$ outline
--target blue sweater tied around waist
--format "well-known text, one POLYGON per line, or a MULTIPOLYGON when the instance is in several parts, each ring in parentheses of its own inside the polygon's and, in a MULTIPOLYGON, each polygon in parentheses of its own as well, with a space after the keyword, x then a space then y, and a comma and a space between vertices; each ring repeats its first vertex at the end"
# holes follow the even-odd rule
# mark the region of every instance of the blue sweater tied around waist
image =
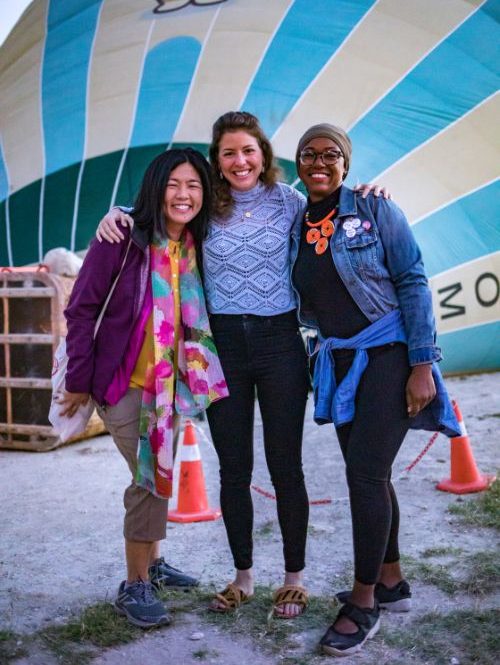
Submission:
MULTIPOLYGON (((355 397, 360 380, 369 362, 367 349, 397 342, 407 343, 401 311, 396 308, 349 339, 331 337, 324 339, 319 337, 320 345, 314 370, 313 384, 315 404, 314 419, 318 425, 333 423, 338 427, 352 421, 355 415, 355 397), (356 349, 351 367, 338 387, 335 376, 335 363, 333 351, 340 349, 356 349)), ((414 417, 410 419, 410 428, 441 432, 450 437, 460 436, 460 427, 457 420, 440 371, 436 363, 432 363, 432 374, 436 389, 436 397, 414 417)))

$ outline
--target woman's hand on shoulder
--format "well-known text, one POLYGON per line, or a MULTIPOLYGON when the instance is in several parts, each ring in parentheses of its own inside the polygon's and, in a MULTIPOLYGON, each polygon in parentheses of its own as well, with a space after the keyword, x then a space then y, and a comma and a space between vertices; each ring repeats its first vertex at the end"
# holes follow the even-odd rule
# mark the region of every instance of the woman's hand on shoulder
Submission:
POLYGON ((361 193, 362 198, 366 198, 371 191, 375 197, 382 195, 384 199, 391 199, 392 195, 387 187, 379 185, 375 183, 368 183, 366 184, 358 184, 352 189, 356 192, 361 193))
POLYGON ((90 396, 89 393, 73 393, 65 391, 63 395, 58 397, 56 401, 63 409, 59 415, 71 417, 75 414, 81 405, 85 405, 88 401, 90 396))
POLYGON ((436 394, 436 390, 434 380, 432 374, 432 364, 415 365, 412 370, 406 386, 406 394, 407 408, 409 417, 414 417, 433 400, 436 394))
POLYGON ((124 235, 120 229, 119 224, 124 227, 132 228, 134 223, 132 217, 118 208, 113 208, 100 221, 96 232, 96 236, 99 242, 105 240, 112 244, 115 242, 119 243, 124 239, 124 235))

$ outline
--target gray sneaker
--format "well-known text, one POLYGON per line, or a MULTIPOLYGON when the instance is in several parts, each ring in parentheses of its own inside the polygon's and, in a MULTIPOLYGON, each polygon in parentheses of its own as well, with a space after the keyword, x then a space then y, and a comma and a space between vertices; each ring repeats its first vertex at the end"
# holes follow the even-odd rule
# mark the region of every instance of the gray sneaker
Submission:
POLYGON ((195 578, 188 575, 166 563, 163 556, 154 562, 149 568, 148 572, 150 580, 154 588, 158 591, 168 589, 174 589, 187 591, 199 585, 199 581, 195 578))
POLYGON ((156 598, 153 587, 150 582, 144 582, 141 580, 126 586, 126 580, 121 583, 118 591, 118 595, 115 601, 114 606, 117 613, 127 618, 129 622, 139 627, 144 628, 167 625, 171 622, 171 618, 162 602, 156 598))

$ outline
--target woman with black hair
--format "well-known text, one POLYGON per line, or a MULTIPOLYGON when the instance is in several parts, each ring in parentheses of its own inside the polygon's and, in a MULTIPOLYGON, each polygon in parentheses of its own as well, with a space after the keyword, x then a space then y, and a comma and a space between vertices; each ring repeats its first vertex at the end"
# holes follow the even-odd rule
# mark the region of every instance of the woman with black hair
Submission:
POLYGON ((134 208, 134 227, 126 232, 126 242, 119 244, 92 242, 75 285, 65 314, 68 326, 66 391, 62 400, 66 414, 71 415, 91 397, 99 413, 131 471, 132 479, 124 494, 125 516, 124 527, 127 579, 121 583, 115 605, 116 610, 136 626, 145 627, 168 624, 170 619, 162 602, 156 598, 153 589, 162 583, 164 561, 159 555, 160 541, 165 538, 168 503, 172 490, 172 471, 180 415, 194 415, 207 408, 210 403, 228 395, 227 388, 212 339, 196 257, 206 233, 211 200, 211 170, 200 152, 187 148, 166 151, 153 160, 146 171, 134 208), (99 314, 104 307, 105 313, 94 339, 94 331, 99 314), (105 306, 110 290, 113 295, 105 306))

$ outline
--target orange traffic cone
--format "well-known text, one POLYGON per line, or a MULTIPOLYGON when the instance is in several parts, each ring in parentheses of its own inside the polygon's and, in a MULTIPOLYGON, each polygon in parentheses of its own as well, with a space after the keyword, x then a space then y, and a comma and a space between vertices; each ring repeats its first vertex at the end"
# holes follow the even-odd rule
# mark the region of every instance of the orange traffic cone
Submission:
POLYGON ((206 493, 201 454, 196 439, 194 427, 188 419, 185 424, 183 445, 181 455, 180 473, 177 510, 167 512, 169 521, 184 523, 215 520, 221 516, 220 510, 214 509, 209 509, 206 493))
POLYGON ((477 467, 472 452, 469 440, 461 412, 456 402, 453 401, 454 412, 460 426, 461 436, 452 438, 450 443, 451 445, 451 478, 443 480, 436 485, 437 489, 457 494, 464 494, 482 491, 488 488, 495 479, 495 475, 481 475, 477 467))

